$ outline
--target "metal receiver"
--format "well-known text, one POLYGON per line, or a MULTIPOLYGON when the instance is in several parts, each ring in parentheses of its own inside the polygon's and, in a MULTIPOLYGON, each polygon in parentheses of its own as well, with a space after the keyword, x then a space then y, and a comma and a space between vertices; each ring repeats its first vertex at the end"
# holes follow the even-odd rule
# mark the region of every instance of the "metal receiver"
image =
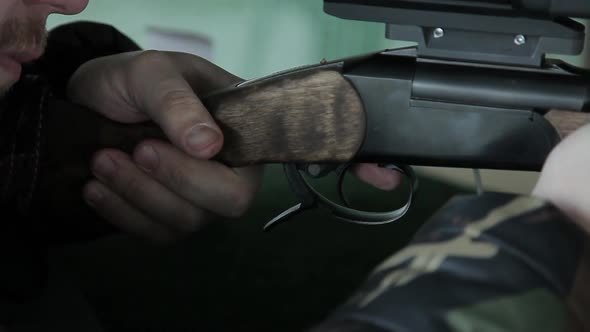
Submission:
POLYGON ((539 170, 547 154, 561 138, 543 116, 552 109, 586 111, 590 95, 589 75, 586 71, 547 57, 548 54, 577 55, 583 51, 585 38, 585 26, 572 18, 590 18, 590 1, 576 0, 324 0, 324 9, 327 14, 346 19, 385 23, 386 38, 417 43, 415 47, 390 50, 356 61, 344 61, 343 74, 355 87, 363 101, 368 118, 367 137, 354 162, 379 162, 384 167, 397 170, 410 179, 410 191, 406 205, 388 213, 373 213, 351 209, 342 193, 342 178, 349 165, 286 164, 284 169, 291 188, 301 202, 278 216, 266 225, 267 230, 294 215, 319 205, 330 210, 335 217, 351 222, 376 225, 398 220, 407 212, 418 187, 416 176, 409 165, 423 165, 452 167, 539 170), (338 174, 342 205, 331 202, 314 190, 303 178, 302 172, 312 177, 322 177, 331 172, 338 174))

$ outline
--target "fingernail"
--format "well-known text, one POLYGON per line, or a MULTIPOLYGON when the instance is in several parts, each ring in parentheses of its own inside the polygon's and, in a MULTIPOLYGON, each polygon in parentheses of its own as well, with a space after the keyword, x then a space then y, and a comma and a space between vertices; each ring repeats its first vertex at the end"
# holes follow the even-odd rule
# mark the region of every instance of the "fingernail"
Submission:
POLYGON ((198 124, 189 130, 187 137, 187 142, 188 146, 191 150, 195 152, 199 152, 213 143, 219 138, 219 133, 215 130, 207 125, 203 124, 198 124))
POLYGON ((93 174, 99 178, 103 178, 113 174, 116 170, 116 166, 114 160, 107 154, 103 154, 97 158, 94 163, 93 168, 93 174))
POLYGON ((150 145, 143 145, 139 150, 136 155, 136 162, 143 168, 147 171, 150 172, 156 169, 159 164, 159 157, 157 153, 154 148, 150 145))
POLYGON ((88 204, 94 207, 98 205, 98 201, 99 202, 103 199, 104 195, 104 194, 100 188, 99 188, 95 185, 91 185, 89 186, 88 186, 85 192, 85 199, 88 204))

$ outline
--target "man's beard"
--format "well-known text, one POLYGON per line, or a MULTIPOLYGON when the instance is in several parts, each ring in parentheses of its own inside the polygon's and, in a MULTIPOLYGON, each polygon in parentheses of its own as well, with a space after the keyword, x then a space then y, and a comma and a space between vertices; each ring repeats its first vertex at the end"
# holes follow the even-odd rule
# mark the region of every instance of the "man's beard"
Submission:
POLYGON ((0 24, 0 54, 2 50, 20 51, 30 49, 40 49, 45 48, 47 39, 47 30, 43 21, 30 19, 26 20, 22 19, 14 19, 0 24))
MULTIPOLYGON (((31 19, 15 19, 0 23, 0 55, 4 52, 16 53, 28 50, 37 50, 45 48, 47 41, 47 32, 44 21, 31 19)), ((12 85, 6 84, 3 86, 0 76, 0 99, 11 89, 12 85)))

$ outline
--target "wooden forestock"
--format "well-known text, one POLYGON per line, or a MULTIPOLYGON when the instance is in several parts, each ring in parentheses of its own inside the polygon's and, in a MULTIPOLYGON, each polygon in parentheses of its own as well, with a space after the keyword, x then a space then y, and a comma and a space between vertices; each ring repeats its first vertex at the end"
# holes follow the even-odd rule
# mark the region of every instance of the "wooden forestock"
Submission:
POLYGON ((303 161, 308 162, 343 162, 352 159, 360 147, 365 136, 366 120, 362 102, 353 86, 336 70, 318 69, 272 78, 207 98, 202 100, 224 133, 225 142, 218 158, 230 165, 239 166, 258 163, 303 161))
MULTIPOLYGON (((264 163, 304 162, 343 162, 351 160, 360 148, 365 137, 366 119, 362 101, 354 88, 338 71, 329 69, 313 69, 282 76, 278 76, 216 93, 201 99, 224 134, 224 146, 215 159, 228 165, 236 167, 264 163)), ((125 125, 112 123, 102 129, 103 143, 114 145, 137 143, 139 139, 148 137, 166 139, 162 131, 152 123, 125 125), (113 137, 119 137, 118 142, 111 142, 113 137), (121 137, 126 137, 124 143, 121 137)), ((128 151, 133 146, 125 146, 128 151)))

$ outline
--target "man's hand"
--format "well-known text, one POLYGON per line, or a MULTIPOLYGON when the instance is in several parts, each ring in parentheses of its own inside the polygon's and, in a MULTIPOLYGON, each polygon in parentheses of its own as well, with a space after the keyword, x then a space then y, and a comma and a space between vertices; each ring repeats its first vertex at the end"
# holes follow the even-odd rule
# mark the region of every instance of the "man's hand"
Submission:
MULTIPOLYGON (((68 94, 73 101, 90 108, 115 121, 126 123, 134 123, 150 119, 162 129, 172 144, 156 140, 146 140, 139 144, 131 156, 119 150, 107 149, 98 151, 91 165, 96 179, 87 184, 84 191, 86 200, 105 218, 123 229, 160 242, 166 242, 199 228, 212 213, 228 217, 237 217, 244 213, 250 205, 260 184, 263 167, 230 168, 211 160, 223 147, 223 134, 197 96, 237 83, 239 78, 201 58, 185 53, 147 51, 120 54, 93 60, 82 66, 70 80, 68 94)), ((402 177, 397 172, 381 169, 375 165, 364 164, 354 167, 354 173, 366 182, 386 191, 396 187, 402 177)))
POLYGON ((567 137, 554 148, 545 163, 537 183, 533 191, 532 195, 551 201, 574 221, 590 234, 590 172, 587 167, 590 163, 590 155, 588 147, 590 147, 590 124, 578 129, 567 137))
POLYGON ((198 57, 186 54, 148 51, 122 54, 96 59, 85 64, 75 73, 69 83, 68 94, 73 101, 88 107, 113 120, 125 123, 132 123, 151 119, 162 129, 172 144, 157 140, 146 140, 139 144, 131 156, 119 150, 105 149, 97 152, 92 163, 92 170, 96 179, 87 184, 84 191, 86 200, 106 219, 123 229, 158 242, 167 242, 199 228, 208 218, 211 213, 229 217, 237 217, 246 211, 258 188, 262 173, 262 167, 232 169, 210 160, 223 146, 223 135, 197 96, 239 81, 237 77, 198 57))

